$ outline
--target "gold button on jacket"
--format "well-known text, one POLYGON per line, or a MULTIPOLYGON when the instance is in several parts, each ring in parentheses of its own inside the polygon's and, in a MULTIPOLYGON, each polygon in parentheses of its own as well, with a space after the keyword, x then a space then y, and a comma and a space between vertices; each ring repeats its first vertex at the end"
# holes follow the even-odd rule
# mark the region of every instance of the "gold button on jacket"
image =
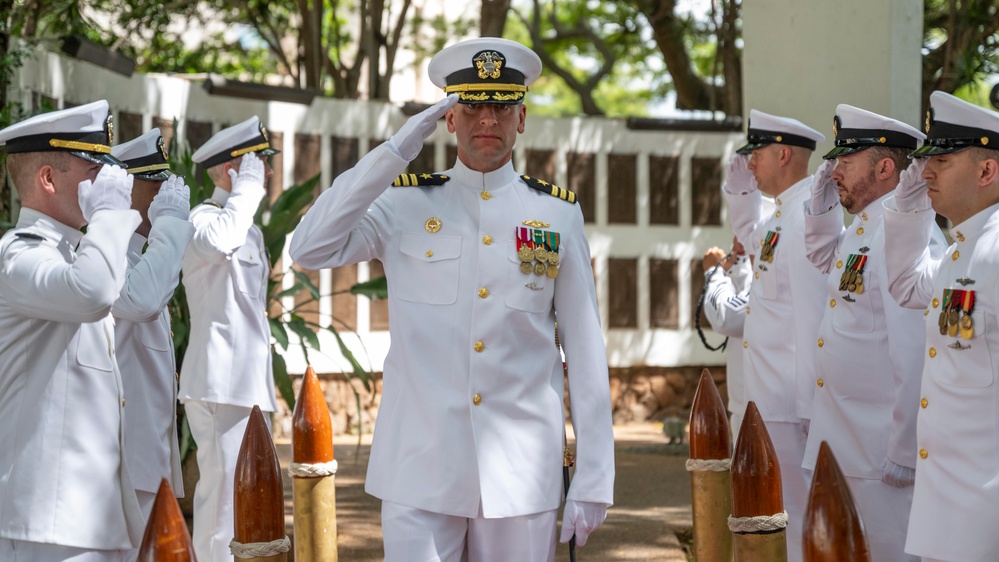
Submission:
POLYGON ((476 393, 473 397, 473 404, 477 406, 481 403, 482 399, 481 395, 476 393))

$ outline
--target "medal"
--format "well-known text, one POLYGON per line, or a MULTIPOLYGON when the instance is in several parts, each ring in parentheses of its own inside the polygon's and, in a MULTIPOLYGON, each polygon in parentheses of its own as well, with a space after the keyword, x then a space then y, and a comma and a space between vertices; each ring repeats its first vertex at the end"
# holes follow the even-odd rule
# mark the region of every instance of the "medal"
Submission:
POLYGON ((521 246, 518 252, 518 256, 521 261, 528 264, 533 260, 534 256, 533 252, 530 247, 525 246, 521 246))
POLYGON ((842 291, 846 290, 848 283, 848 278, 849 270, 847 270, 842 273, 840 280, 839 290, 842 291))
POLYGON ((546 273, 548 278, 555 279, 558 275, 558 268, 553 264, 549 264, 547 268, 546 273))
POLYGON ((533 244, 529 230, 524 227, 516 227, 517 245, 518 257, 521 261, 529 264, 534 258, 533 244))
POLYGON ((959 327, 958 328, 959 314, 957 309, 952 305, 948 313, 948 324, 947 333, 949 337, 953 337, 957 336, 959 327))
POLYGON ((855 294, 859 295, 863 294, 864 290, 864 286, 862 282, 862 279, 858 279, 859 282, 856 284, 854 292, 855 294))
POLYGON ((949 317, 949 313, 952 301, 953 291, 952 289, 944 289, 942 306, 941 307, 941 311, 938 323, 939 331, 942 336, 946 336, 948 332, 949 317))
POLYGON ((964 290, 962 296, 960 304, 964 313, 959 322, 959 333, 962 338, 968 340, 972 339, 974 335, 973 322, 971 316, 974 306, 975 296, 975 292, 971 290, 964 290))
POLYGON ((534 264, 533 269, 535 275, 540 276, 546 275, 547 269, 546 265, 542 262, 538 262, 534 264))
POLYGON ((559 266, 560 260, 558 253, 553 251, 548 254, 548 263, 553 266, 559 266))
POLYGON ((941 336, 946 336, 947 332, 947 311, 941 311, 938 322, 939 330, 941 336))
POLYGON ((534 258, 538 261, 543 263, 547 261, 548 253, 546 249, 542 246, 537 246, 534 250, 534 258))
POLYGON ((533 269, 532 264, 528 261, 523 261, 525 262, 521 262, 520 267, 521 272, 525 274, 529 274, 531 273, 533 269))

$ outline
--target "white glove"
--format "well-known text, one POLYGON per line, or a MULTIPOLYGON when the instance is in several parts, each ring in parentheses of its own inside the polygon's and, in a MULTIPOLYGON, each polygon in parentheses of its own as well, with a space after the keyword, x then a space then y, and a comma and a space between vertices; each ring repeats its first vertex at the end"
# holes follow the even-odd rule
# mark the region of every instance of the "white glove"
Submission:
POLYGON ((882 463, 880 468, 882 472, 881 481, 886 484, 898 488, 905 488, 913 485, 915 481, 915 469, 899 465, 886 458, 882 463))
POLYGON ((576 545, 581 547, 585 545, 590 534, 602 524, 606 517, 606 504, 571 500, 566 500, 564 509, 560 542, 564 544, 569 542, 575 533, 576 545))
POLYGON ((906 169, 901 172, 898 186, 895 191, 895 198, 896 208, 899 212, 910 213, 931 209, 931 203, 927 190, 927 183, 922 174, 927 162, 927 158, 915 158, 906 169))
POLYGON ((86 222, 89 223, 94 213, 101 210, 126 210, 131 208, 131 194, 133 182, 133 177, 124 169, 118 166, 104 165, 98 173, 94 181, 84 180, 78 184, 78 197, 80 208, 86 222))
POLYGON ((418 156, 423 147, 424 141, 436 130, 437 122, 442 116, 458 102, 459 96, 455 94, 451 94, 418 114, 411 117, 389 141, 393 145, 404 160, 411 161, 418 156))
POLYGON ((245 196, 259 202, 265 194, 264 183, 265 173, 264 162, 253 152, 243 155, 238 173, 232 167, 228 171, 231 181, 231 197, 245 196))
POLYGON ((830 177, 837 164, 837 159, 825 160, 815 172, 811 186, 811 197, 809 211, 811 215, 816 216, 824 214, 834 208, 839 202, 839 198, 837 188, 837 182, 830 177))
POLYGON ((810 428, 810 419, 802 418, 800 421, 800 427, 804 436, 807 440, 810 428))
POLYGON ((749 156, 738 154, 734 154, 731 158, 728 165, 728 173, 726 181, 723 185, 723 191, 735 195, 742 195, 751 193, 758 190, 757 182, 753 174, 748 168, 749 156))
POLYGON ((188 221, 190 210, 190 189, 185 183, 183 177, 175 175, 162 182, 158 192, 154 197, 148 208, 148 217, 151 223, 155 222, 158 217, 165 216, 175 217, 184 221, 188 221))

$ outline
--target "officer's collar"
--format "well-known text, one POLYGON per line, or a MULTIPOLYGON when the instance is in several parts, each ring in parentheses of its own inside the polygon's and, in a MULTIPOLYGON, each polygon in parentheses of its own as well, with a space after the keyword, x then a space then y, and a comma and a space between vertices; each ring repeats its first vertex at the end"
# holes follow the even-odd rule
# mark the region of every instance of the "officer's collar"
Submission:
POLYGON ((778 208, 782 208, 786 209, 792 206, 797 206, 798 202, 811 193, 810 188, 813 176, 809 175, 794 184, 774 198, 778 208))
POLYGON ((41 212, 27 207, 22 207, 20 211, 19 217, 15 228, 19 229, 24 228, 31 227, 47 238, 65 240, 70 246, 75 248, 82 239, 83 234, 80 230, 64 224, 41 212))
POLYGON ((895 195, 895 191, 893 189, 867 205, 867 206, 854 216, 854 221, 869 222, 880 218, 883 216, 884 202, 895 195))
POLYGON ((230 192, 216 186, 212 194, 210 199, 215 201, 224 206, 230 196, 230 192))
POLYGON ((469 186, 479 189, 493 191, 512 183, 518 178, 518 174, 514 171, 512 159, 496 170, 490 172, 484 173, 472 170, 458 159, 451 173, 460 184, 469 186))
POLYGON ((952 226, 950 230, 950 234, 953 240, 961 242, 976 240, 987 227, 995 227, 999 222, 999 202, 980 211, 971 217, 959 224, 952 226))

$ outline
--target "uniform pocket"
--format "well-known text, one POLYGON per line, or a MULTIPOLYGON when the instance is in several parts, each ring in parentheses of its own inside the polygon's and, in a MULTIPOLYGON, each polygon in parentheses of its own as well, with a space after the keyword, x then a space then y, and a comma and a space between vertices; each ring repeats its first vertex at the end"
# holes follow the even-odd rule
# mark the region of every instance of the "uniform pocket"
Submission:
POLYGON ((825 313, 832 314, 832 322, 835 328, 844 332, 859 333, 869 333, 873 331, 875 326, 875 320, 872 302, 872 291, 867 290, 860 294, 844 291, 839 292, 840 296, 837 300, 837 307, 825 313))
POLYGON ((103 371, 113 371, 112 358, 110 354, 110 344, 105 334, 103 320, 94 323, 81 325, 80 329, 77 335, 77 347, 76 354, 78 365, 103 371))
POLYGON ((264 257, 258 249, 248 244, 244 244, 233 254, 232 265, 239 290, 243 293, 256 297, 260 295, 263 278, 264 257))
MULTIPOLYGON (((521 270, 521 261, 515 250, 516 244, 512 240, 507 243, 512 249, 508 256, 509 282, 506 292, 505 301, 508 307, 527 312, 538 313, 550 311, 552 307, 555 280, 544 274, 538 275, 533 272, 525 273, 521 270)), ((539 262, 535 261, 531 265, 533 266, 539 262)))
POLYGON ((400 242, 400 256, 397 266, 397 272, 389 278, 394 281, 389 289, 390 294, 404 301, 436 305, 447 305, 455 303, 457 299, 462 238, 443 236, 437 234, 403 233, 400 242))
POLYGON ((137 323, 136 327, 140 341, 145 347, 153 350, 162 352, 170 350, 170 338, 168 330, 163 330, 160 324, 162 319, 158 318, 152 322, 137 323))

